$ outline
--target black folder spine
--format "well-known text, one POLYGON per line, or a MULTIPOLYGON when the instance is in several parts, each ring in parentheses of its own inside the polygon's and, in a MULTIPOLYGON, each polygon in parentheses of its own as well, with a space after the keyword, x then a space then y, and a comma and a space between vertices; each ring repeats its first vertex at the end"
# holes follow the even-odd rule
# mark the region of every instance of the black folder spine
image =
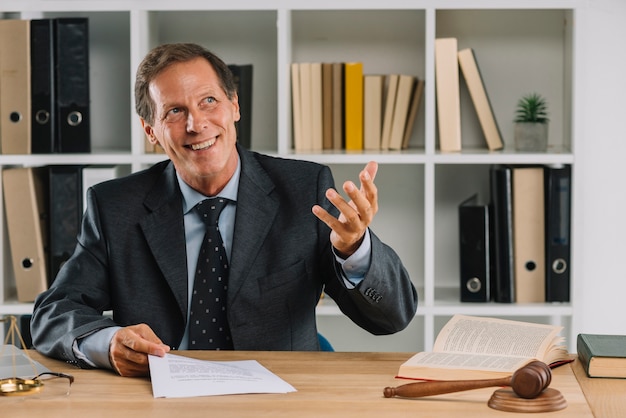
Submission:
POLYGON ((49 280, 52 282, 62 266, 72 254, 75 248, 83 212, 82 166, 49 166, 49 173, 49 253, 49 280))
POLYGON ((236 124, 238 143, 247 149, 250 149, 251 145, 252 99, 252 85, 253 67, 251 64, 243 65, 238 65, 232 64, 228 66, 233 75, 237 88, 240 111, 240 119, 236 124))
POLYGON ((458 209, 459 213, 460 269, 460 297, 462 302, 489 302, 492 297, 492 250, 493 244, 491 240, 492 236, 490 230, 490 212, 489 205, 480 203, 476 194, 461 203, 458 209))
POLYGON ((53 54, 53 23, 51 19, 35 19, 30 22, 31 40, 31 129, 32 135, 31 152, 37 154, 52 153, 54 149, 55 123, 54 67, 53 54))
POLYGON ((497 165, 490 168, 490 184, 493 213, 494 243, 494 271, 495 290, 494 301, 504 303, 515 303, 515 285, 513 233, 512 171, 510 167, 497 165))
POLYGON ((90 114, 89 101, 90 97, 89 78, 89 53, 88 22, 87 18, 59 18, 54 20, 55 34, 56 90, 57 118, 57 142, 55 148, 56 152, 63 153, 90 153, 90 114))
POLYGON ((551 166, 545 167, 545 212, 546 220, 545 225, 546 275, 546 286, 545 290, 547 302, 570 302, 570 237, 571 223, 570 219, 571 197, 571 165, 562 166, 551 166))

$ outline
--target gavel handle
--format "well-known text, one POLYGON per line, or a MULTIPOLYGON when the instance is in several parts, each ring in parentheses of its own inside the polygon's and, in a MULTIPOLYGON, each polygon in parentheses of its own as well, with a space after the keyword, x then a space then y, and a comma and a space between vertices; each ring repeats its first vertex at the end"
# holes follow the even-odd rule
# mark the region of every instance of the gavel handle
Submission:
POLYGON ((388 387, 384 389, 384 397, 389 398, 394 396, 407 397, 422 397, 462 391, 495 386, 510 386, 511 378, 507 377, 504 378, 492 379, 470 380, 440 381, 416 382, 406 384, 396 387, 388 387))

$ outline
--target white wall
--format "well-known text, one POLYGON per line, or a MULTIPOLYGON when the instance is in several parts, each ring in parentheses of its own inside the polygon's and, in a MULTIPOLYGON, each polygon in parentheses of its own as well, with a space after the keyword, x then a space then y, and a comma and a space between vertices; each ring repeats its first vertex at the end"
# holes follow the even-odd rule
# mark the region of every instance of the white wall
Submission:
POLYGON ((581 39, 583 55, 576 58, 577 77, 582 77, 583 90, 575 99, 583 119, 575 124, 582 140, 577 142, 577 177, 573 180, 580 182, 582 193, 574 197, 576 201, 574 207, 582 211, 577 218, 583 221, 572 228, 582 228, 574 235, 583 241, 579 248, 582 254, 574 254, 574 261, 583 260, 575 268, 578 272, 574 296, 578 300, 575 327, 576 332, 626 334, 626 45, 626 3, 622 0, 589 0, 587 9, 575 24, 583 25, 581 39))

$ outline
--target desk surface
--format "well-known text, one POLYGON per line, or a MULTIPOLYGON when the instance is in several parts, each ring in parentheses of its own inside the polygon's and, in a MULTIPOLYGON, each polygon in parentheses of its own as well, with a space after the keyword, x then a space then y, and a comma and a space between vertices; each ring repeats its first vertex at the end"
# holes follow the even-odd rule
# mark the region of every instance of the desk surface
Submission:
POLYGON ((597 417, 618 416, 626 411, 626 400, 620 400, 626 390, 626 380, 588 379, 577 362, 573 363, 574 374, 569 364, 554 370, 551 387, 561 391, 569 405, 563 410, 549 413, 515 414, 493 410, 486 405, 495 387, 417 399, 383 398, 383 389, 387 386, 397 386, 408 381, 394 378, 400 364, 409 358, 412 353, 277 352, 243 352, 187 351, 179 354, 202 359, 221 361, 254 359, 294 386, 298 392, 283 394, 253 394, 171 399, 154 399, 149 378, 123 378, 105 370, 81 370, 32 352, 32 357, 52 370, 74 374, 75 382, 69 397, 52 399, 34 399, 28 396, 0 397, 0 408, 7 417, 31 417, 116 416, 184 417, 201 416, 295 416, 299 417, 316 416, 378 416, 382 417, 422 415, 431 417, 470 416, 508 416, 593 417, 592 412, 581 389, 581 385, 597 417))

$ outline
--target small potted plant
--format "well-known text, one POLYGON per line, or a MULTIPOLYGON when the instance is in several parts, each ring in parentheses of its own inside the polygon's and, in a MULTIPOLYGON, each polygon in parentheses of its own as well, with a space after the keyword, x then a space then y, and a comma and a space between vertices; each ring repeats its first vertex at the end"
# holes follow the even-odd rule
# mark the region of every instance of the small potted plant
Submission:
POLYGON ((517 103, 515 123, 515 149, 519 151, 534 152, 547 150, 548 129, 547 104, 545 98, 535 92, 524 96, 517 103))

